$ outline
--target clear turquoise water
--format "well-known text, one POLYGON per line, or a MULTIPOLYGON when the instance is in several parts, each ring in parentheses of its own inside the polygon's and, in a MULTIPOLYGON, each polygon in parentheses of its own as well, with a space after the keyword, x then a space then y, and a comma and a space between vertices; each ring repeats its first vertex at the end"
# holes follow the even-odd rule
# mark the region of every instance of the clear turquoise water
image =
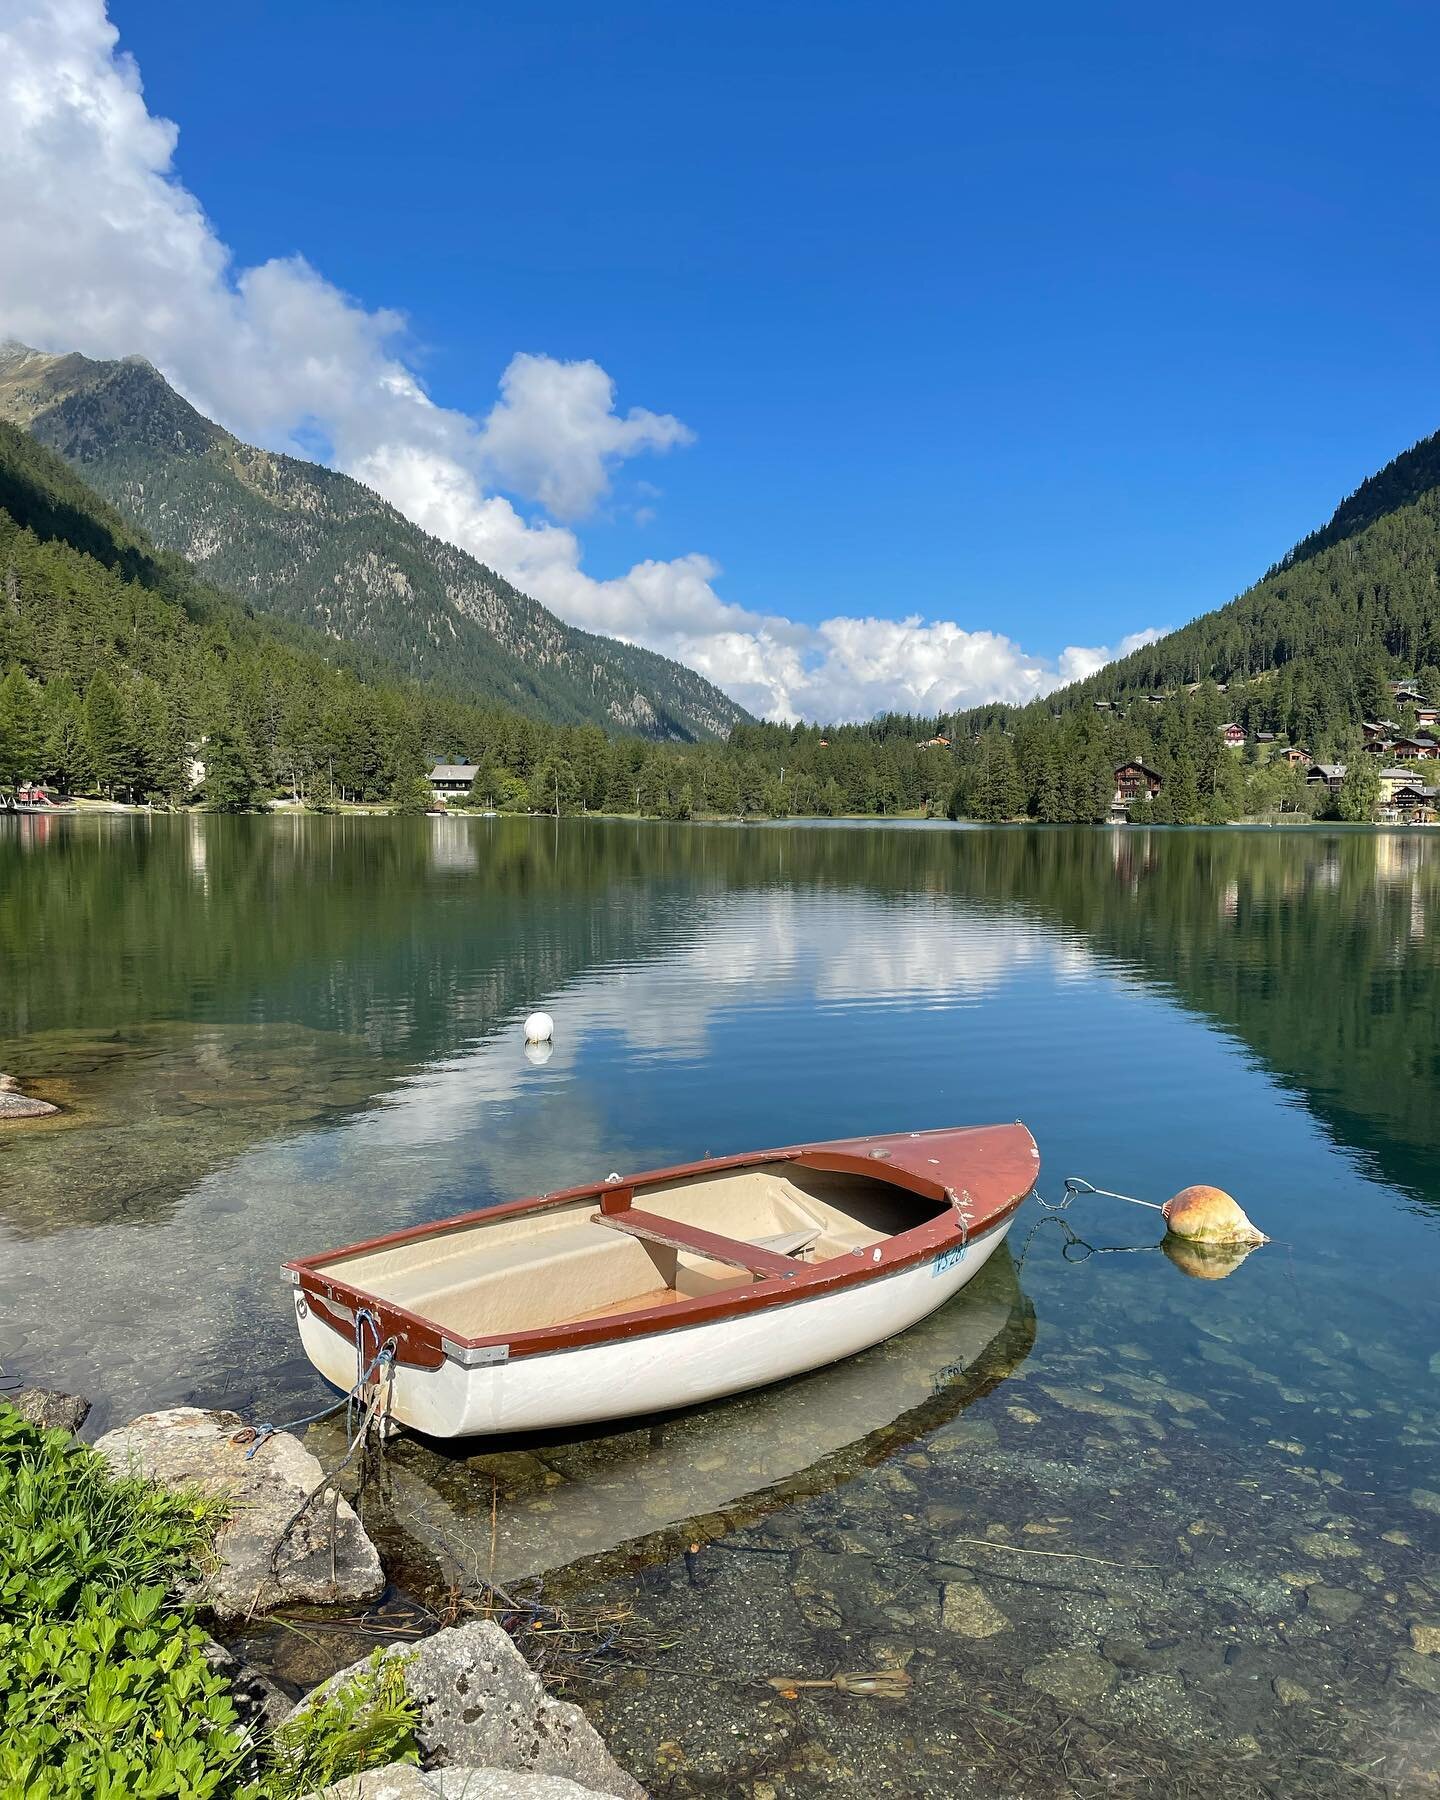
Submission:
POLYGON ((1422 1793, 1436 1776, 1440 1659, 1414 1648, 1440 1620, 1440 1170, 1434 1097, 1440 1069, 1440 847, 1423 834, 668 827, 596 822, 106 818, 0 821, 0 1064, 67 1107, 59 1122, 0 1133, 0 1359, 7 1376, 81 1388, 97 1400, 94 1427, 185 1398, 283 1417, 318 1401, 275 1271, 288 1254, 598 1174, 771 1142, 1021 1116, 1038 1136, 1050 1198, 1067 1172, 1156 1200, 1197 1179, 1228 1187, 1275 1240, 1221 1283, 1190 1280, 1155 1249, 1152 1216, 1107 1202, 1078 1203, 1070 1223, 1107 1254, 1085 1258, 1029 1206, 987 1291, 852 1367, 685 1418, 570 1442, 398 1452, 396 1514, 416 1522, 415 1587, 489 1544, 492 1490, 506 1576, 537 1570, 578 1617, 621 1608, 651 1650, 561 1668, 643 1780, 673 1793, 1422 1793), (789 1701, 754 1680, 903 1661, 916 1685, 904 1706, 819 1690, 789 1701), (519 1022, 537 1005, 556 1017, 555 1054, 541 1067, 523 1058, 519 1022))

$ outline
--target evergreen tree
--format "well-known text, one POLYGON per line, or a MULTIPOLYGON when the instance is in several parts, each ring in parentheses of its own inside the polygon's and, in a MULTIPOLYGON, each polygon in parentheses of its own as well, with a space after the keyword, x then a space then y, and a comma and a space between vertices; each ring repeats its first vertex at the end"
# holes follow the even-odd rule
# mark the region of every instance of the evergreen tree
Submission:
POLYGON ((129 720, 122 696, 102 669, 93 676, 87 687, 83 710, 83 730, 88 764, 98 787, 109 798, 121 791, 133 792, 137 774, 136 761, 129 720))
POLYGON ((1170 807, 1176 824, 1198 823, 1202 815, 1195 766, 1187 751, 1182 750, 1173 763, 1167 787, 1170 807))
POLYGON ((89 761, 81 702, 68 676, 61 676, 45 688, 45 728, 42 768, 43 778, 67 793, 82 789, 94 779, 89 761))
POLYGON ((140 794, 149 799, 174 800, 182 794, 187 784, 187 761, 184 734, 166 697, 154 681, 143 677, 136 687, 130 709, 130 723, 134 756, 135 784, 140 794))
POLYGON ((413 775, 399 778, 392 789, 390 810, 393 815, 399 816, 424 817, 436 803, 429 783, 423 776, 413 775))
POLYGON ((222 727, 211 732, 201 751, 205 765, 204 796, 210 811, 238 813, 256 810, 261 803, 262 791, 249 746, 235 733, 222 727))
POLYGON ((15 665, 0 682, 0 787, 13 787, 19 783, 38 779, 41 772, 45 737, 43 707, 40 693, 19 667, 15 665))

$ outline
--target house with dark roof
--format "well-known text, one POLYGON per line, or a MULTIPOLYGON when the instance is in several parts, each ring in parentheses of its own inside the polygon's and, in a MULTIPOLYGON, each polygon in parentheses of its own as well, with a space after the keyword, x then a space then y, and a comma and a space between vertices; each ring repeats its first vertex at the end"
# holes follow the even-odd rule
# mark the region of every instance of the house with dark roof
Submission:
POLYGON ((426 777, 435 799, 442 802, 446 799, 459 797, 469 793, 478 772, 478 766, 470 764, 436 763, 426 777))
POLYGON ((1245 740, 1244 728, 1235 722, 1228 722, 1217 727, 1226 747, 1237 748, 1243 747, 1245 740))
POLYGON ((1307 771, 1306 778, 1308 783, 1327 786, 1331 792, 1338 792, 1345 776, 1347 764, 1325 764, 1316 762, 1312 764, 1307 771))
POLYGON ((1407 779, 1396 787, 1382 804, 1380 818, 1385 821, 1399 821, 1407 823, 1434 823, 1437 803, 1440 798, 1440 787, 1426 785, 1412 779, 1407 779))
POLYGON ((1114 772, 1115 785, 1109 816, 1111 822, 1122 822, 1131 818, 1158 794, 1163 784, 1160 774, 1139 758, 1135 757, 1116 766, 1114 772))

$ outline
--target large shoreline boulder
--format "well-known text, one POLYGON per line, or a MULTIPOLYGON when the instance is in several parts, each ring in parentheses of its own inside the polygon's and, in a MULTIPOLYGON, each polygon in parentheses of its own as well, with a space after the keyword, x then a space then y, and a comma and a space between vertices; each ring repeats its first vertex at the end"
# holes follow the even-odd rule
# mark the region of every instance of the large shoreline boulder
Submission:
POLYGON ((382 1592, 386 1583, 378 1555, 352 1507, 343 1497, 320 1495, 280 1543, 292 1518, 325 1477, 321 1464, 295 1437, 283 1432, 265 1437, 253 1457, 247 1458, 248 1445, 231 1442, 244 1423, 234 1412, 176 1408, 145 1415, 100 1437, 95 1446, 119 1476, 139 1476, 169 1488, 191 1488, 226 1501, 230 1513, 215 1535, 215 1566, 196 1582, 185 1597, 212 1610, 220 1620, 237 1620, 295 1603, 350 1604, 372 1599, 382 1592))
MULTIPOLYGON (((441 1630, 420 1642, 387 1645, 382 1656, 403 1658, 405 1686, 418 1711, 417 1735, 428 1761, 443 1768, 501 1769, 525 1774, 561 1777, 613 1800, 645 1800, 643 1787, 617 1764, 594 1727, 576 1705, 553 1699, 505 1632, 490 1621, 477 1621, 441 1630)), ((301 1713, 367 1670, 364 1661, 341 1671, 302 1700, 295 1712, 301 1713)))

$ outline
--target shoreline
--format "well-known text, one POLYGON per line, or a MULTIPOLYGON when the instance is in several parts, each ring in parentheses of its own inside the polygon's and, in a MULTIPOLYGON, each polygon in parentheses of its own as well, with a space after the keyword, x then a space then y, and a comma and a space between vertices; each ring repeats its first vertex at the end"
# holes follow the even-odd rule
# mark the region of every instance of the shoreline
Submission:
POLYGON ((938 817, 913 811, 896 813, 799 814, 776 816, 697 813, 686 819, 667 819, 651 814, 602 812, 566 813, 439 809, 421 814, 401 814, 388 802, 347 803, 318 811, 288 802, 276 802, 246 813, 224 813, 196 805, 167 808, 80 798, 42 813, 13 813, 0 807, 0 817, 49 819, 118 816, 156 818, 218 817, 424 819, 487 822, 506 820, 626 823, 635 825, 710 826, 769 829, 792 827, 895 827, 966 831, 1122 831, 1126 832, 1323 831, 1342 833, 1422 834, 1440 829, 1440 822, 1347 821, 1306 816, 1252 817, 1217 823, 1199 821, 1186 824, 1118 821, 1046 821, 1024 818, 996 820, 938 817))

